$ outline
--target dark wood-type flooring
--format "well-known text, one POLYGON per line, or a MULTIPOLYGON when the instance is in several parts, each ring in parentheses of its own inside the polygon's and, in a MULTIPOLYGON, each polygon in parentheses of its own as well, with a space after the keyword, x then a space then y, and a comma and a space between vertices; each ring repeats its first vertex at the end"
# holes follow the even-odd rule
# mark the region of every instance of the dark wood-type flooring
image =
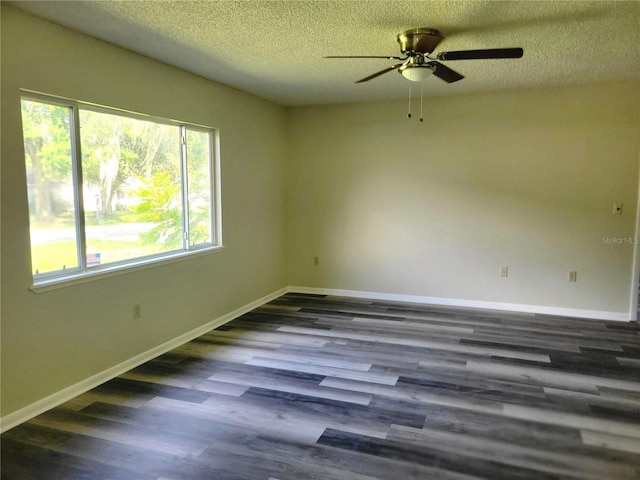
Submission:
POLYGON ((640 478, 640 340, 638 324, 588 320, 298 294, 288 294, 25 423, 2 434, 1 479, 253 480, 492 479, 581 479, 608 480, 640 478))

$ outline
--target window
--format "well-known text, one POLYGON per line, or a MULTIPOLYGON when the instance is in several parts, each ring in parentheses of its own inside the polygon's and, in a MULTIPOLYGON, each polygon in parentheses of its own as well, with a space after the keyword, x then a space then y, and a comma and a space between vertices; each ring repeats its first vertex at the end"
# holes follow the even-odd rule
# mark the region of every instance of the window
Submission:
POLYGON ((32 267, 35 283, 96 273, 192 253, 220 246, 220 224, 217 182, 216 135, 213 129, 144 116, 70 101, 25 95, 21 103, 29 206, 32 267))

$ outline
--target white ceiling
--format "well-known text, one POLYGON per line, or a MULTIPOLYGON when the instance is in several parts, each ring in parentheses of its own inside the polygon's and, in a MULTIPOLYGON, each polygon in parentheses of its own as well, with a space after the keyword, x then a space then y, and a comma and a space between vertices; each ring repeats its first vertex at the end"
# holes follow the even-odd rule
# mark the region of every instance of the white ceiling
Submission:
POLYGON ((363 84, 354 84, 357 80, 397 62, 384 59, 323 59, 327 55, 400 55, 395 35, 410 28, 427 27, 439 30, 446 38, 435 51, 512 47, 524 47, 523 59, 450 61, 446 65, 467 77, 451 85, 431 76, 425 85, 425 95, 441 95, 640 78, 640 1, 481 1, 380 1, 376 0, 362 1, 106 1, 87 1, 9 1, 12 6, 131 50, 284 105, 308 105, 406 98, 409 82, 394 71, 363 84))

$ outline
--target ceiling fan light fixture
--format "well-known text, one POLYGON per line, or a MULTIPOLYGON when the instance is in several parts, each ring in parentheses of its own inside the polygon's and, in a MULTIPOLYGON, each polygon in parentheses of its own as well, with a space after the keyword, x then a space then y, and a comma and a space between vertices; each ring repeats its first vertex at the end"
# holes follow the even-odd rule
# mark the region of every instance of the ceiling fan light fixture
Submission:
POLYGON ((398 60, 402 63, 397 63, 357 81, 354 83, 364 83, 394 70, 398 71, 409 81, 421 83, 421 89, 424 81, 432 75, 449 84, 462 80, 464 76, 440 62, 452 60, 499 59, 508 59, 521 58, 524 54, 522 47, 480 49, 443 52, 438 53, 435 57, 429 56, 444 38, 437 30, 429 28, 408 29, 396 36, 403 56, 330 56, 325 58, 374 58, 398 60))
POLYGON ((424 81, 430 77, 433 73, 434 68, 426 64, 421 65, 410 65, 405 68, 399 70, 403 77, 411 81, 416 82, 420 82, 424 81))

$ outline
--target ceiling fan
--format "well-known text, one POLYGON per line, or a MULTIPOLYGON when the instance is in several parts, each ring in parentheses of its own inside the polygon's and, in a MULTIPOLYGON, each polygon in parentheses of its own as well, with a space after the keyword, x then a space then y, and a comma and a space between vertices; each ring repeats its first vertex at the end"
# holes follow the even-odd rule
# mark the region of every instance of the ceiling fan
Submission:
POLYGON ((494 59, 521 58, 523 54, 523 48, 505 48, 455 51, 438 53, 435 57, 429 56, 444 38, 437 30, 429 28, 416 28, 407 30, 397 35, 397 40, 400 45, 401 53, 405 56, 328 56, 324 58, 379 58, 400 60, 400 62, 357 81, 354 83, 363 83, 396 69, 406 78, 412 81, 423 81, 432 74, 449 84, 461 80, 464 76, 446 66, 438 61, 481 59, 494 59))

